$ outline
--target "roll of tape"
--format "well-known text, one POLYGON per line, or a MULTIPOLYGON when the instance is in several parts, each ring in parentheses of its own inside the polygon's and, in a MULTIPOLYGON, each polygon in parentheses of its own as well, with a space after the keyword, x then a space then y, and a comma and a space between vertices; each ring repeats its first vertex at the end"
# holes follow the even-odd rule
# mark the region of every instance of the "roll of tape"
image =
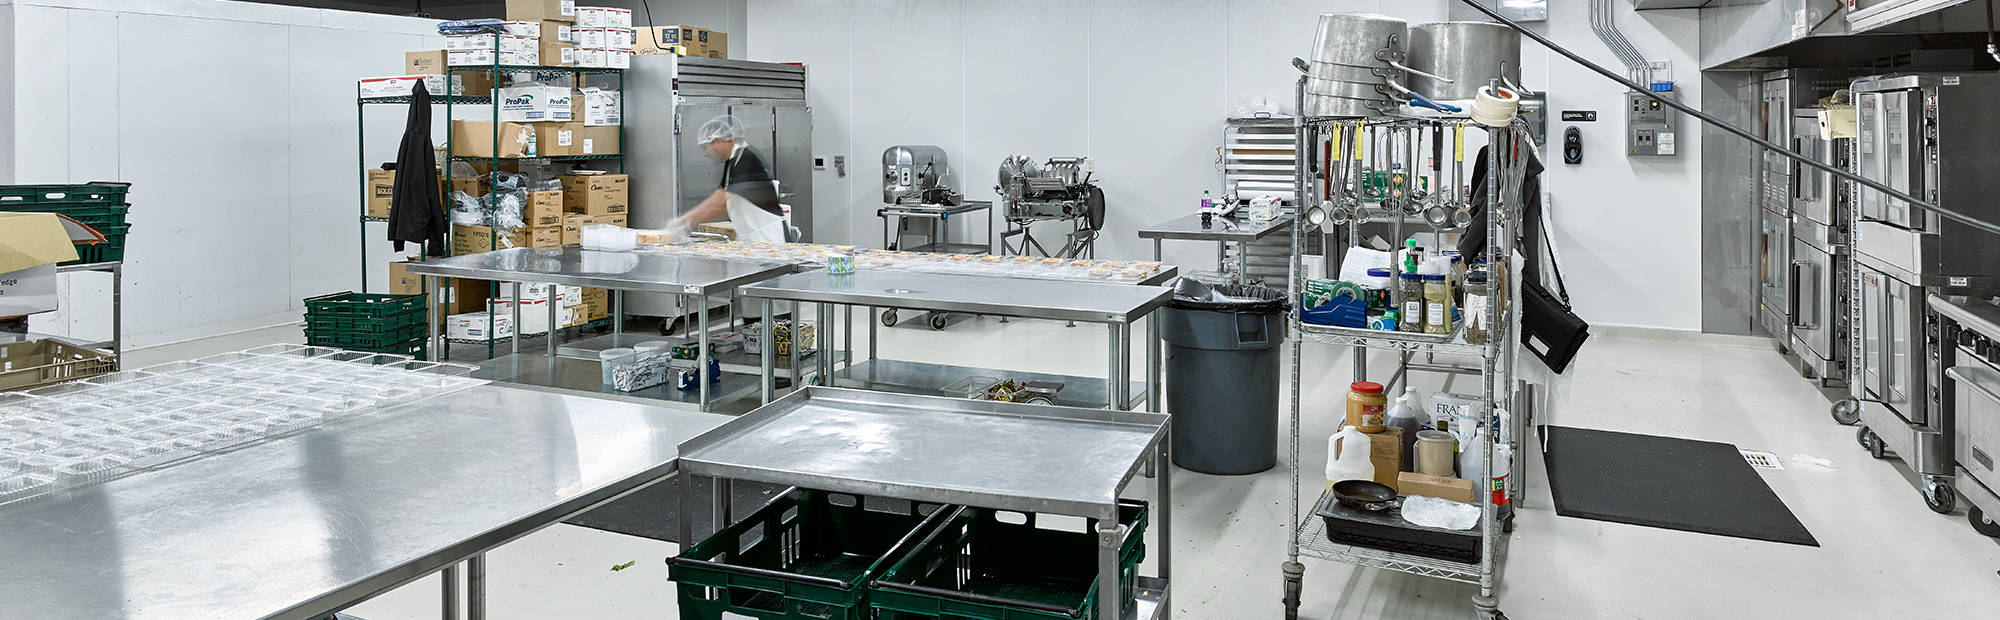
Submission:
POLYGON ((1480 89, 1473 103, 1470 115, 1472 120, 1491 127, 1504 127, 1510 124, 1518 108, 1520 96, 1509 89, 1488 86, 1480 89))

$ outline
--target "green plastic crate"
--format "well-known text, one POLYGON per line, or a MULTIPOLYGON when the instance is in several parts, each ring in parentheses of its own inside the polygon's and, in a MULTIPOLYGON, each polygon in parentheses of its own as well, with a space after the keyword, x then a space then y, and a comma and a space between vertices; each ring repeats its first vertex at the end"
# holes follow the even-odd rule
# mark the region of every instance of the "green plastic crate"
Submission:
POLYGON ((427 326, 425 322, 382 331, 368 330, 323 330, 308 326, 305 333, 309 346, 328 346, 347 349, 358 348, 373 349, 398 345, 414 339, 424 338, 427 326))
MULTIPOLYGON (((1096 519, 1087 520, 1084 533, 1038 527, 1039 515, 968 507, 958 510, 892 564, 870 585, 869 602, 880 620, 1068 620, 1096 618, 1098 565, 1096 519), (1026 516, 1021 523, 1009 523, 1002 515, 1026 516)), ((1128 528, 1120 549, 1122 606, 1129 607, 1135 599, 1135 572, 1145 556, 1143 537, 1149 518, 1148 505, 1137 500, 1120 500, 1120 522, 1128 528)))
POLYGON ((413 356, 416 360, 427 360, 428 345, 429 339, 420 337, 409 341, 378 347, 352 346, 339 346, 335 348, 367 353, 383 353, 413 356))
POLYGON ((105 243, 90 245, 79 244, 74 246, 79 256, 78 260, 58 263, 62 265, 85 264, 121 261, 124 255, 124 236, 114 237, 108 235, 105 243))
POLYGON ((13 206, 34 203, 71 203, 113 205, 124 203, 130 183, 95 182, 87 184, 57 185, 0 185, 0 210, 15 211, 32 211, 41 209, 17 208, 13 206))
POLYGON ((670 559, 670 578, 677 583, 678 610, 682 620, 718 620, 728 613, 765 620, 865 620, 870 617, 866 584, 903 549, 952 511, 949 507, 795 488, 749 516, 670 559))
POLYGON ((349 291, 305 299, 304 304, 308 316, 328 317, 338 315, 348 315, 374 317, 382 317, 424 310, 426 294, 395 295, 391 294, 363 294, 349 291))
POLYGON ((309 331, 344 332, 384 332, 428 323, 428 314, 421 308, 416 310, 384 316, 371 316, 356 314, 326 314, 308 310, 305 316, 305 322, 309 331))

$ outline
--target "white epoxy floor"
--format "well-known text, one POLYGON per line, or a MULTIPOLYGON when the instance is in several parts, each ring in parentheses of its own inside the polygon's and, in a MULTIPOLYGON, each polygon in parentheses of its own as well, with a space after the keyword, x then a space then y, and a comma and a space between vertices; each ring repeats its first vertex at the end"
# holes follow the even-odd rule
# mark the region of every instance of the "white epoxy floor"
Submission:
MULTIPOLYGON (((1832 459, 1837 469, 1794 464, 1761 475, 1823 545, 1815 548, 1561 517, 1552 511, 1538 457, 1528 460, 1530 491, 1508 554, 1499 593, 1502 609, 1515 618, 1990 618, 2000 607, 2000 542, 1975 534, 1960 513, 1941 517, 1927 510, 1901 462, 1872 460, 1853 442, 1854 429, 1830 422, 1825 397, 1794 373, 1763 339, 1700 336, 1629 330, 1599 330, 1577 363, 1569 401, 1540 422, 1726 442, 1781 455, 1805 454, 1832 459)), ((1257 475, 1225 477, 1175 471, 1175 615, 1184 619, 1278 617, 1290 492, 1281 449, 1280 467, 1257 475)), ((489 554, 489 618, 672 618, 673 591, 661 559, 674 552, 674 545, 558 524, 489 554), (631 569, 613 572, 610 567, 636 561, 631 569)), ((1102 326, 979 318, 936 332, 916 326, 882 330, 883 357, 1101 377, 1108 365, 1102 326)), ((1303 618, 1471 618, 1472 586, 1307 559, 1303 618)), ((1351 372, 1345 352, 1309 344, 1304 359, 1306 418, 1301 451, 1303 479, 1320 479, 1325 449, 1351 372)), ((348 610, 367 620, 438 619, 438 580, 430 576, 348 610)), ((257 331, 131 353, 130 367, 299 339, 297 327, 257 331)), ((1417 384, 1426 393, 1441 386, 1440 381, 1420 375, 1417 384)), ((1135 484, 1137 497, 1149 497, 1151 484, 1135 484)), ((1389 368, 1385 353, 1370 363, 1377 370, 1389 368)), ((1452 391, 1477 391, 1465 378, 1452 391)))

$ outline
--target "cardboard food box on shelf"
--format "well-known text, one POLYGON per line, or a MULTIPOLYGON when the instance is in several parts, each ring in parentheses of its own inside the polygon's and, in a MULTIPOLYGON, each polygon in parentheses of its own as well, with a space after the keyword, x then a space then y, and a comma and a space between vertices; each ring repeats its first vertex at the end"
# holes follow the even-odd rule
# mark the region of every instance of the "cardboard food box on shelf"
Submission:
POLYGON ((447 88, 446 75, 408 75, 362 78, 357 81, 357 95, 362 98, 371 98, 412 96, 417 85, 421 83, 432 96, 442 96, 448 93, 456 95, 464 95, 463 89, 454 75, 452 88, 447 88))
POLYGON ((563 208, 562 191, 532 191, 524 218, 530 226, 539 227, 560 226, 564 213, 563 208))
POLYGON ((609 306, 610 298, 608 289, 584 288, 583 293, 584 306, 586 310, 585 320, 595 320, 609 317, 609 306))
POLYGON ((1469 503, 1473 501, 1473 481, 1448 477, 1432 476, 1416 472, 1401 472, 1396 487, 1401 495, 1419 495, 1469 503))
POLYGON ((531 229, 531 247, 539 248, 550 247, 558 247, 562 245, 562 228, 559 224, 552 226, 539 226, 531 229))
POLYGON ((491 295, 493 283, 485 280, 453 278, 448 287, 441 286, 441 292, 447 299, 440 301, 444 314, 456 314, 482 311, 486 306, 485 302, 491 295))
POLYGON ((580 231, 584 226, 594 223, 589 215, 577 213, 570 213, 563 216, 561 227, 562 245, 580 244, 580 231))
POLYGON ((576 40, 574 45, 578 48, 588 50, 601 50, 606 49, 606 29, 599 27, 581 25, 572 29, 572 33, 576 40))
POLYGON ((629 69, 632 53, 628 50, 605 50, 605 62, 603 66, 607 68, 620 69, 629 69))
POLYGON ((422 276, 408 272, 409 259, 389 263, 388 292, 392 294, 406 295, 426 293, 422 276))
POLYGON ((582 130, 578 155, 616 155, 621 153, 620 136, 620 126, 602 126, 594 127, 586 126, 582 130))
POLYGON ((447 49, 422 51, 406 52, 404 71, 408 74, 423 75, 450 74, 453 79, 456 90, 453 94, 463 96, 491 96, 493 85, 491 75, 483 72, 449 72, 450 63, 447 49))
POLYGON ((579 47, 574 50, 574 66, 586 68, 601 68, 605 66, 606 59, 605 50, 583 48, 579 47))
POLYGON ((469 226, 453 225, 451 242, 453 255, 472 254, 519 247, 531 247, 532 238, 529 229, 518 229, 497 234, 491 226, 469 226))
POLYGON ((74 221, 52 213, 0 213, 0 317, 12 317, 56 310, 58 306, 56 263, 77 260, 79 256, 75 248, 75 240, 102 240, 101 235, 74 221))
POLYGON ((1374 481, 1388 486, 1394 489, 1398 488, 1402 454, 1401 440, 1404 429, 1397 427, 1387 427, 1385 431, 1369 435, 1371 442, 1370 460, 1375 470, 1374 481))
POLYGON ((499 151, 494 151, 494 137, 495 125, 492 121, 452 120, 451 125, 452 155, 464 157, 486 157, 517 158, 534 156, 530 149, 534 143, 534 126, 525 123, 505 122, 499 124, 499 151))
POLYGON ((395 173, 391 171, 376 169, 366 171, 365 193, 366 197, 366 216, 371 217, 388 217, 390 210, 394 189, 395 173))
POLYGON ((599 175, 566 175, 560 177, 564 188, 563 201, 566 209, 572 212, 593 215, 618 215, 627 213, 629 202, 629 176, 621 174, 603 174, 599 175))
POLYGON ((573 120, 573 90, 565 86, 536 85, 507 87, 499 90, 499 120, 506 122, 567 122, 573 120))
MULTIPOLYGON (((485 67, 494 65, 496 61, 495 52, 491 50, 448 50, 448 64, 453 67, 485 67)), ((539 48, 531 48, 524 51, 502 51, 498 53, 497 63, 502 66, 540 66, 539 48)))
POLYGON ((722 221, 720 222, 711 222, 698 225, 693 229, 698 232, 721 235, 731 240, 737 239, 737 234, 734 226, 732 222, 722 221))
POLYGON ((516 20, 514 21, 506 21, 501 24, 504 34, 534 38, 542 38, 543 26, 545 22, 541 20, 516 20))
POLYGON ((539 20, 569 22, 575 22, 577 18, 576 4, 574 0, 506 0, 505 17, 510 20, 539 20))
POLYGON ((674 26, 642 27, 633 29, 631 51, 636 55, 669 54, 716 58, 728 58, 726 34, 702 28, 682 25, 674 26))
POLYGON ((581 113, 577 115, 585 126, 597 127, 606 126, 617 126, 622 124, 622 97, 620 91, 594 88, 586 88, 581 91, 582 95, 573 100, 581 109, 581 113))
POLYGON ((574 25, 566 22, 545 20, 540 22, 539 40, 545 45, 553 43, 560 43, 575 44, 573 29, 574 25))
POLYGON ((574 66, 576 59, 573 44, 561 42, 543 42, 539 48, 539 53, 543 66, 574 66))
POLYGON ((482 311, 450 315, 445 321, 447 338, 459 340, 484 340, 511 337, 514 333, 511 314, 497 314, 482 311))
POLYGON ((628 226, 628 214, 615 214, 613 215, 603 215, 591 216, 591 224, 597 224, 624 227, 628 226))
POLYGON ((627 9, 604 7, 585 7, 579 6, 577 10, 577 24, 588 26, 619 27, 632 27, 631 10, 627 9))
POLYGON ((538 147, 540 156, 550 157, 578 155, 582 154, 580 141, 583 125, 578 122, 551 122, 537 124, 538 147))

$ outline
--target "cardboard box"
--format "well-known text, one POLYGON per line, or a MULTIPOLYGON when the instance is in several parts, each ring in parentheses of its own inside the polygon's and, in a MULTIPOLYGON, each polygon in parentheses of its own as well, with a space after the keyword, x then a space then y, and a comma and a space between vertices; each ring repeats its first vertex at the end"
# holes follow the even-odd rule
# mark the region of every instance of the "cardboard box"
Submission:
POLYGON ((632 43, 629 49, 636 55, 666 54, 718 58, 728 58, 727 34, 691 26, 659 26, 634 28, 631 33, 632 43))
MULTIPOLYGON (((496 61, 494 50, 447 50, 448 64, 453 67, 485 67, 494 65, 496 61)), ((497 63, 502 66, 540 66, 539 47, 521 51, 503 51, 498 54, 497 63)))
POLYGON ((487 226, 468 226, 452 225, 452 251, 454 255, 472 254, 519 247, 531 247, 532 237, 529 229, 520 229, 507 233, 496 234, 492 228, 487 226))
POLYGON ((586 320, 597 320, 609 317, 610 295, 608 289, 584 288, 583 293, 584 306, 586 310, 585 316, 586 320))
POLYGON ((564 211, 561 191, 546 191, 544 192, 531 192, 530 201, 524 214, 524 218, 531 227, 560 227, 564 211))
POLYGON ((577 21, 577 10, 575 0, 506 0, 505 19, 524 21, 548 21, 573 22, 577 21))
POLYGON ((564 215, 561 227, 562 245, 580 244, 580 232, 582 227, 593 223, 591 216, 578 213, 564 215))
POLYGON ((586 126, 596 127, 605 126, 617 126, 622 124, 622 95, 620 91, 595 88, 583 88, 580 96, 573 99, 581 112, 575 116, 586 126))
POLYGON ((628 50, 604 50, 605 61, 603 66, 608 68, 623 69, 629 69, 632 53, 628 50))
POLYGON ((482 311, 486 306, 486 302, 490 297, 493 283, 485 280, 455 278, 450 280, 449 286, 441 287, 440 292, 447 298, 439 302, 445 315, 482 311))
POLYGON ((393 171, 375 169, 366 171, 365 189, 366 203, 366 216, 371 217, 388 217, 394 190, 395 175, 393 171))
POLYGON ((86 229, 74 221, 51 213, 0 213, 0 317, 12 317, 50 311, 58 309, 56 263, 79 259, 73 241, 79 239, 99 239, 99 235, 86 229))
POLYGON ((410 263, 408 260, 389 262, 389 275, 388 292, 392 294, 408 295, 426 293, 423 282, 423 276, 410 273, 407 268, 410 263))
POLYGON ((595 127, 585 126, 582 131, 578 155, 612 155, 621 153, 620 136, 620 127, 614 126, 603 126, 595 127))
POLYGON ((540 22, 539 37, 543 45, 558 43, 575 44, 575 38, 572 23, 545 20, 540 22))
POLYGON ((534 126, 524 123, 504 122, 499 125, 499 150, 497 154, 493 150, 495 125, 492 121, 452 120, 451 125, 452 156, 518 158, 535 156, 535 141, 534 126))
POLYGON ((601 27, 579 26, 571 30, 575 40, 575 46, 580 49, 591 50, 601 50, 606 49, 606 29, 601 27))
POLYGON ((700 46, 701 56, 712 58, 729 58, 727 38, 727 33, 710 31, 704 44, 700 46))
POLYGON ((570 88, 563 86, 532 85, 503 88, 498 91, 499 101, 499 120, 506 122, 567 122, 572 120, 573 108, 572 104, 573 92, 570 88))
POLYGON ((464 340, 482 340, 511 337, 514 333, 511 314, 497 314, 486 312, 472 312, 452 315, 446 318, 446 336, 451 339, 464 340))
POLYGON ((573 45, 565 42, 543 42, 539 48, 539 53, 543 66, 574 66, 576 58, 573 45))
POLYGON ((618 214, 616 215, 603 215, 591 216, 591 223, 621 227, 628 227, 628 215, 624 214, 618 214))
POLYGON ((357 81, 357 96, 366 98, 412 96, 417 85, 421 83, 432 96, 442 96, 448 93, 464 95, 462 88, 455 84, 448 89, 445 75, 409 75, 362 78, 357 81))
POLYGON ((562 246, 562 228, 559 224, 552 226, 545 226, 532 228, 530 244, 534 248, 557 247, 562 246))
POLYGON ((520 297, 522 301, 546 301, 552 291, 557 295, 560 303, 565 306, 575 306, 583 304, 583 287, 563 285, 552 285, 545 283, 527 283, 499 282, 496 288, 495 298, 504 301, 510 301, 514 299, 516 285, 520 287, 520 297))
MULTIPOLYGON (((528 301, 524 300, 520 302, 520 329, 523 334, 536 334, 549 332, 550 310, 549 302, 545 299, 537 301, 528 301)), ((564 307, 558 306, 555 311, 559 327, 566 327, 582 324, 585 313, 581 307, 564 307)), ((491 300, 489 304, 488 312, 511 321, 514 311, 514 302, 507 300, 491 300)))
POLYGON ((1385 431, 1369 435, 1371 442, 1370 460, 1375 470, 1374 481, 1395 489, 1399 487, 1399 478, 1402 456, 1402 439, 1403 429, 1399 427, 1387 427, 1385 431))
POLYGON ((581 155, 581 143, 583 124, 576 122, 537 123, 538 148, 541 156, 560 156, 581 155))
POLYGON ((593 215, 620 215, 628 212, 629 198, 629 176, 621 174, 608 175, 567 175, 559 177, 563 183, 563 202, 566 209, 571 212, 593 215))
POLYGON ((505 21, 501 25, 504 34, 516 36, 521 36, 541 39, 543 21, 537 20, 521 20, 519 21, 505 21))
POLYGON ((599 68, 606 66, 606 50, 581 48, 574 49, 574 67, 599 68))
POLYGON ((408 74, 447 74, 451 75, 455 90, 453 94, 462 96, 479 97, 491 96, 493 88, 492 76, 484 72, 470 71, 450 72, 448 50, 430 50, 427 51, 406 52, 404 71, 408 74))
POLYGON ((719 222, 711 222, 698 225, 693 229, 698 232, 722 235, 731 240, 737 240, 737 233, 732 222, 724 221, 719 222))
POLYGON ((1431 476, 1416 472, 1401 472, 1397 486, 1400 495, 1421 495, 1468 503, 1473 502, 1473 481, 1447 477, 1431 476))

